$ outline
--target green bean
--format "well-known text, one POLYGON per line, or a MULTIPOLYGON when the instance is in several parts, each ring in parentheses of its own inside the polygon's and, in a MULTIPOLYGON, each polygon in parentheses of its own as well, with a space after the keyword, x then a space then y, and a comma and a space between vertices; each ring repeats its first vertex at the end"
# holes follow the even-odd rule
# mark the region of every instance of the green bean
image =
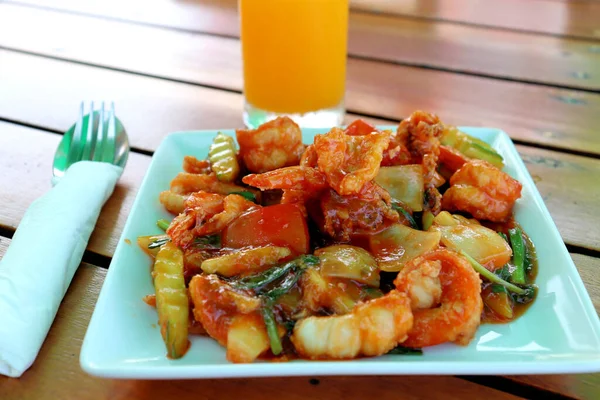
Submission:
POLYGON ((524 257, 524 244, 521 230, 519 228, 509 229, 510 242, 512 247, 513 253, 513 263, 515 267, 511 275, 511 281, 517 284, 525 284, 526 282, 525 278, 524 257))

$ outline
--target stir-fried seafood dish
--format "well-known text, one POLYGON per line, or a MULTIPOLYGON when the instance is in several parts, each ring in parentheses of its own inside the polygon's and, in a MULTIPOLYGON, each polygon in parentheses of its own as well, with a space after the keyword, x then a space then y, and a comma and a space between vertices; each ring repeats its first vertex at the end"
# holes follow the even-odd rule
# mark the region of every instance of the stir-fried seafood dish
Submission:
POLYGON ((222 133, 216 135, 205 160, 186 155, 181 172, 171 180, 170 188, 159 195, 160 202, 173 218, 156 222, 165 234, 138 238, 139 247, 153 258, 152 276, 155 292, 143 299, 156 309, 161 332, 169 358, 181 358, 190 346, 189 335, 208 335, 226 349, 228 361, 245 364, 258 359, 276 360, 305 359, 347 359, 388 354, 419 354, 423 348, 449 342, 468 346, 482 323, 506 323, 520 316, 535 297, 536 258, 533 244, 514 219, 513 207, 521 195, 522 184, 503 171, 503 158, 488 144, 444 123, 435 115, 417 110, 394 130, 380 130, 359 119, 345 128, 335 127, 305 145, 300 127, 285 116, 266 123, 254 130, 237 130, 235 139, 222 133))

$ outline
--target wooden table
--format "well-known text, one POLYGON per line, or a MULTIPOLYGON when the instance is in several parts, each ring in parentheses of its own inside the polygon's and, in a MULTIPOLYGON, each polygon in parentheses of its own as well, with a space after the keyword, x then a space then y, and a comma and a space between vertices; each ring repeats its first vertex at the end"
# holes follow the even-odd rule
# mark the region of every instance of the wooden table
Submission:
MULTIPOLYGON (((600 375, 458 377, 323 377, 182 381, 126 381, 97 379, 81 372, 78 359, 82 340, 113 253, 152 153, 168 131, 242 127, 242 85, 239 34, 235 0, 143 1, 14 0, 0 3, 0 194, 0 257, 5 251, 29 203, 49 189, 52 157, 62 133, 74 122, 80 100, 109 99, 116 101, 118 113, 128 130, 133 148, 124 176, 102 212, 82 264, 75 277, 35 364, 19 379, 0 378, 0 399, 134 399, 285 398, 457 398, 505 399, 515 397, 600 398, 600 375)), ((592 0, 419 0, 353 0, 350 25, 347 91, 348 120, 359 116, 377 123, 395 123, 418 108, 436 112, 447 123, 502 128, 512 136, 547 205, 595 303, 600 308, 600 207, 600 2, 592 0)))

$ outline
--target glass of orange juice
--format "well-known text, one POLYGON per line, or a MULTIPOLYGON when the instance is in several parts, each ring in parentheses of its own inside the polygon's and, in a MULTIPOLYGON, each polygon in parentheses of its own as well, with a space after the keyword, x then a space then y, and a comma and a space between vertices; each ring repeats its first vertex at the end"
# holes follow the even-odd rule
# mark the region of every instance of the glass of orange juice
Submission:
POLYGON ((344 105, 348 26, 348 0, 239 0, 245 98, 244 121, 247 126, 254 128, 267 121, 286 114, 303 127, 329 127, 341 124, 345 112, 344 105))

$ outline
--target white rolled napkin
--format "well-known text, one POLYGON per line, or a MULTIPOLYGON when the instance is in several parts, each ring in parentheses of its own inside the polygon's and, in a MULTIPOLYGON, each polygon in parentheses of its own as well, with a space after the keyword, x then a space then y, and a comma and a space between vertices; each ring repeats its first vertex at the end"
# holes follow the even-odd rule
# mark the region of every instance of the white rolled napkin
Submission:
POLYGON ((80 262, 103 205, 110 196, 123 169, 107 163, 82 161, 72 165, 55 187, 42 197, 34 201, 25 214, 4 257, 0 261, 0 374, 18 378, 32 365, 46 337, 64 295, 80 262))

